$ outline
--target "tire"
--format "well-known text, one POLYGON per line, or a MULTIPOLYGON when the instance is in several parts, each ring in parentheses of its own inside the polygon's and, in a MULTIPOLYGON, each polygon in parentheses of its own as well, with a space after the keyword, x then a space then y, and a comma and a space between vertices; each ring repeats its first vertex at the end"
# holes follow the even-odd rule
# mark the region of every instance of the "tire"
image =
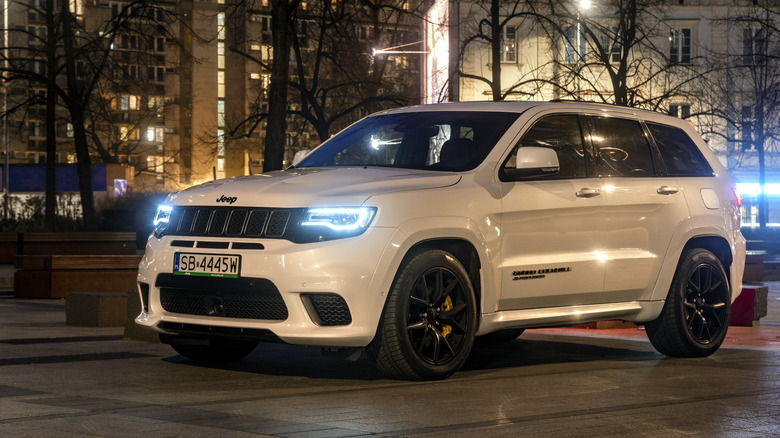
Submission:
POLYGON ((379 371, 390 378, 410 380, 430 380, 446 378, 461 368, 470 353, 474 340, 477 313, 474 290, 466 271, 458 260, 447 252, 439 250, 420 250, 407 256, 395 279, 375 338, 366 349, 369 357, 373 358, 379 371))
POLYGON ((251 353, 258 345, 260 341, 246 340, 237 340, 218 338, 205 339, 206 343, 198 342, 177 342, 173 338, 170 345, 177 353, 187 358, 198 361, 211 362, 230 362, 239 360, 251 353))
POLYGON ((521 328, 511 328, 509 329, 504 329, 489 333, 488 334, 476 337, 475 342, 482 345, 490 345, 507 343, 512 341, 519 337, 525 330, 521 328))
POLYGON ((718 349, 725 338, 729 322, 731 303, 731 294, 728 278, 719 259, 710 251, 700 248, 694 248, 683 253, 674 276, 663 310, 656 320, 646 324, 646 332, 653 346, 662 354, 678 357, 707 357, 718 349))

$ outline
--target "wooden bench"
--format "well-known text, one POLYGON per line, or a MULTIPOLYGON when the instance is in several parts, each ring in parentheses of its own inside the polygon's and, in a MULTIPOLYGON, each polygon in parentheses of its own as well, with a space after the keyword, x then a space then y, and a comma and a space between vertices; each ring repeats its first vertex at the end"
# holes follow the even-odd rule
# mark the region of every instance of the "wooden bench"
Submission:
POLYGON ((18 298, 65 298, 69 292, 125 292, 136 287, 136 280, 138 265, 142 257, 141 255, 24 255, 16 257, 14 280, 14 296, 18 298))
POLYGON ((3 232, 0 236, 0 263, 14 263, 16 255, 80 254, 85 255, 102 254, 123 254, 132 255, 136 254, 136 234, 132 232, 27 232, 23 233, 3 232))

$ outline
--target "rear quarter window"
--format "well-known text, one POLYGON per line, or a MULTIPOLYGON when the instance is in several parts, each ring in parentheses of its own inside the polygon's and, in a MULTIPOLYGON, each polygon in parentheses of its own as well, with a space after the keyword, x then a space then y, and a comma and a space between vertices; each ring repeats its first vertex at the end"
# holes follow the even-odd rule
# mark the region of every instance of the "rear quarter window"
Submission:
POLYGON ((661 154, 663 162, 669 175, 674 176, 713 176, 713 171, 703 155, 692 139, 681 129, 670 126, 651 123, 646 123, 661 154))

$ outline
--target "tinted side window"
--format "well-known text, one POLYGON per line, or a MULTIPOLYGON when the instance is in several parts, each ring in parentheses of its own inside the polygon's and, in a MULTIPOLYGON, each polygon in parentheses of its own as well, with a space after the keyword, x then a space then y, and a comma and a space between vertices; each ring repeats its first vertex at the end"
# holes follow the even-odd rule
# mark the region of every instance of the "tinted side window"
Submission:
POLYGON ((654 176, 654 169, 650 147, 640 123, 634 120, 606 117, 592 117, 594 131, 591 138, 597 154, 597 168, 599 176, 620 176, 633 177, 654 176))
POLYGON ((711 168, 701 152, 691 138, 681 129, 669 126, 647 123, 649 129, 659 149, 667 171, 671 176, 712 176, 713 172, 711 168))
POLYGON ((536 122, 524 135, 508 160, 506 165, 514 165, 517 151, 521 147, 533 146, 550 148, 556 151, 560 166, 559 172, 547 178, 570 178, 587 176, 582 136, 578 116, 573 115, 556 115, 544 117, 536 122))

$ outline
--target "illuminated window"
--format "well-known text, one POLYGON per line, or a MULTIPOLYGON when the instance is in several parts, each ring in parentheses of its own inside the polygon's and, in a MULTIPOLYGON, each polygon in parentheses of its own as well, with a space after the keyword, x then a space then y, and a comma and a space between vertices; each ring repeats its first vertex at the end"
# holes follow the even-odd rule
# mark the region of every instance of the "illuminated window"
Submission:
POLYGON ((225 126, 225 101, 223 100, 218 100, 218 105, 217 124, 220 128, 225 126))
POLYGON ((669 115, 680 118, 685 119, 690 117, 690 104, 669 104, 669 115))
POLYGON ((225 131, 221 129, 220 128, 217 132, 217 153, 219 157, 224 157, 225 155, 225 141, 224 137, 225 131))
POLYGON ((764 29, 757 29, 747 28, 743 30, 743 52, 745 63, 749 65, 752 64, 760 64, 766 60, 766 40, 764 29))
POLYGON ((600 37, 601 44, 609 58, 609 62, 614 63, 620 62, 622 49, 622 45, 620 41, 619 30, 614 28, 603 34, 600 37))
POLYGON ((164 138, 164 128, 160 127, 147 127, 146 133, 145 140, 151 142, 163 142, 164 138))
POLYGON ((754 122, 752 105, 742 105, 741 122, 741 131, 742 151, 746 151, 755 150, 753 140, 754 122))
POLYGON ((140 96, 136 95, 120 95, 119 100, 119 110, 140 110, 140 96))
POLYGON ((500 61, 506 63, 512 63, 516 62, 517 58, 516 33, 516 27, 507 25, 502 28, 501 37, 501 57, 500 61))
POLYGON ((223 42, 218 42, 217 45, 217 68, 220 69, 224 69, 225 67, 225 43, 223 42))
POLYGON ((156 155, 151 155, 147 157, 147 170, 151 172, 158 173, 163 173, 164 169, 164 157, 156 155))
POLYGON ((225 14, 224 12, 220 12, 217 16, 217 33, 218 31, 217 38, 220 40, 224 40, 226 35, 225 26, 225 14))
POLYGON ((120 132, 120 140, 124 141, 133 140, 139 140, 139 131, 133 127, 125 125, 119 126, 120 132))
POLYGON ((163 110, 164 102, 164 97, 162 96, 149 96, 148 99, 148 105, 147 105, 149 109, 154 109, 158 111, 162 111, 163 110))
POLYGON ((564 61, 570 63, 585 61, 586 43, 585 35, 579 30, 577 26, 572 26, 565 29, 564 52, 564 61))
POLYGON ((670 29, 670 63, 675 64, 687 64, 691 62, 692 33, 690 28, 670 29))

